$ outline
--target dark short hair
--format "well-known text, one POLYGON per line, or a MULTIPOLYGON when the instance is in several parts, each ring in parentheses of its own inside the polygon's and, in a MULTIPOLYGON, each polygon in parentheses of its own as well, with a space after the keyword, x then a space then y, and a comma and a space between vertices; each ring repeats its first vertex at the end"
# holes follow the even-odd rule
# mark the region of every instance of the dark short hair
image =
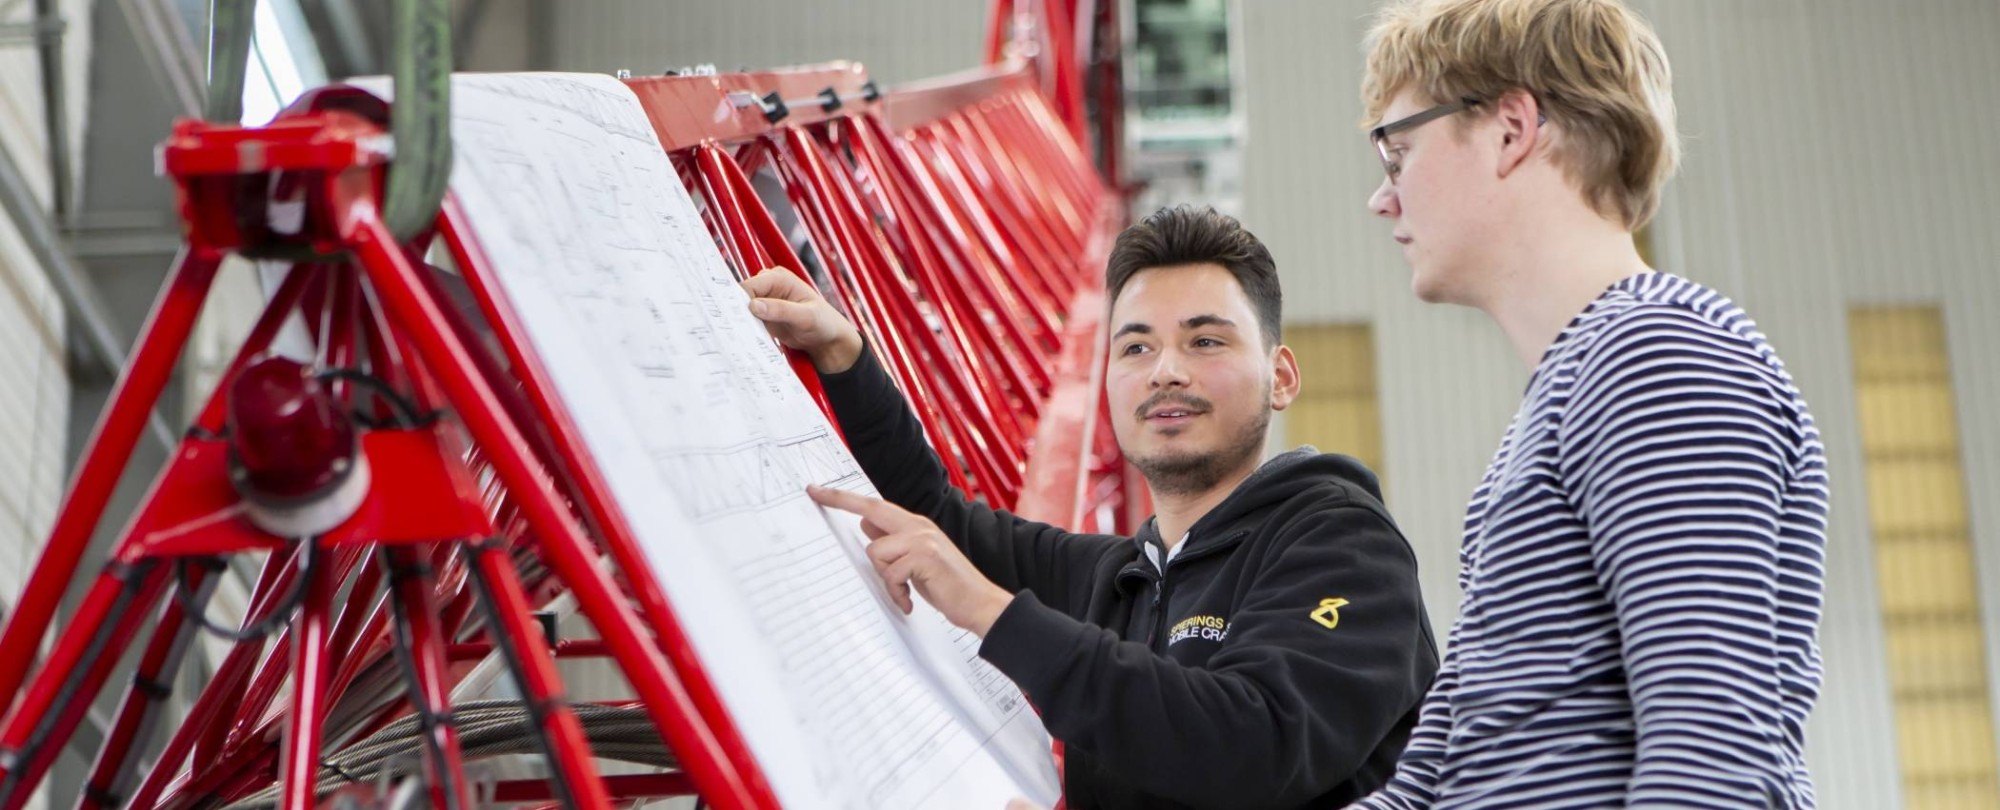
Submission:
POLYGON ((1115 302, 1125 286, 1139 273, 1150 269, 1212 263, 1228 269, 1238 282, 1256 312, 1267 348, 1279 346, 1281 335, 1282 295, 1274 260, 1265 245, 1235 219, 1207 207, 1179 206, 1162 208, 1120 233, 1107 260, 1106 284, 1109 301, 1115 302))

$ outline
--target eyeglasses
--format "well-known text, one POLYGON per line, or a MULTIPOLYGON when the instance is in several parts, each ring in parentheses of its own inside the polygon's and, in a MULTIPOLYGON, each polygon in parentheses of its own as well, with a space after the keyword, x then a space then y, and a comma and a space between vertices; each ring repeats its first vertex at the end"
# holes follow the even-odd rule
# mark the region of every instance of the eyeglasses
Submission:
POLYGON ((1399 159, 1391 153, 1386 137, 1409 130, 1436 119, 1459 112, 1479 104, 1482 100, 1472 97, 1467 97, 1451 103, 1442 104, 1404 118, 1378 126, 1370 132, 1370 138, 1376 147, 1389 181, 1393 186, 1402 171, 1399 159))

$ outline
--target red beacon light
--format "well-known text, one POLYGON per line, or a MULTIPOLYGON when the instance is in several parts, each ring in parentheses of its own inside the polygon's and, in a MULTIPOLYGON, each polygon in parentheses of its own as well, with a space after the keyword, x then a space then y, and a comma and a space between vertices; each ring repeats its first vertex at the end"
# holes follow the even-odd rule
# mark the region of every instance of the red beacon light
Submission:
POLYGON ((328 383, 304 364, 284 357, 267 356, 248 363, 230 384, 227 409, 231 481, 246 503, 248 519, 258 527, 280 537, 297 538, 325 533, 350 518, 367 497, 370 476, 353 419, 335 399, 328 383))

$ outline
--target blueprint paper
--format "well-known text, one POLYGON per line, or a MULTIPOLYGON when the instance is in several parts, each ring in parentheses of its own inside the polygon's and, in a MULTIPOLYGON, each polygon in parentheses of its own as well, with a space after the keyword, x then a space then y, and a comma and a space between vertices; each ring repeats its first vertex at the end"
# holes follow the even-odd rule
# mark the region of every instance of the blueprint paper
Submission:
MULTIPOLYGON (((1016 688, 975 655, 977 639, 951 627, 928 605, 907 618, 890 604, 863 551, 857 518, 820 510, 803 493, 808 482, 875 493, 755 318, 632 92, 614 78, 579 74, 457 75, 453 83, 454 195, 503 290, 702 661, 782 803, 789 808, 1002 807, 1016 795, 1050 805, 1058 791, 1046 734, 1016 688)), ((386 97, 385 80, 354 82, 386 97)))

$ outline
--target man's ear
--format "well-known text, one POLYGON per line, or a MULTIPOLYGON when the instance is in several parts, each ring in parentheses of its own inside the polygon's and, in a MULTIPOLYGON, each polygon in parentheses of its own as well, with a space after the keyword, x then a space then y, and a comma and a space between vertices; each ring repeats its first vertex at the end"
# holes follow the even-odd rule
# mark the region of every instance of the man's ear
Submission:
POLYGON ((1531 93, 1519 89, 1507 91, 1493 102, 1495 117, 1501 128, 1502 139, 1498 176, 1504 178, 1517 169, 1533 155, 1542 137, 1543 113, 1537 100, 1531 93))
POLYGON ((1294 356, 1289 347, 1281 345, 1273 352, 1273 379, 1270 405, 1273 410, 1281 411, 1287 408, 1296 398, 1299 392, 1301 383, 1300 373, 1294 356))

